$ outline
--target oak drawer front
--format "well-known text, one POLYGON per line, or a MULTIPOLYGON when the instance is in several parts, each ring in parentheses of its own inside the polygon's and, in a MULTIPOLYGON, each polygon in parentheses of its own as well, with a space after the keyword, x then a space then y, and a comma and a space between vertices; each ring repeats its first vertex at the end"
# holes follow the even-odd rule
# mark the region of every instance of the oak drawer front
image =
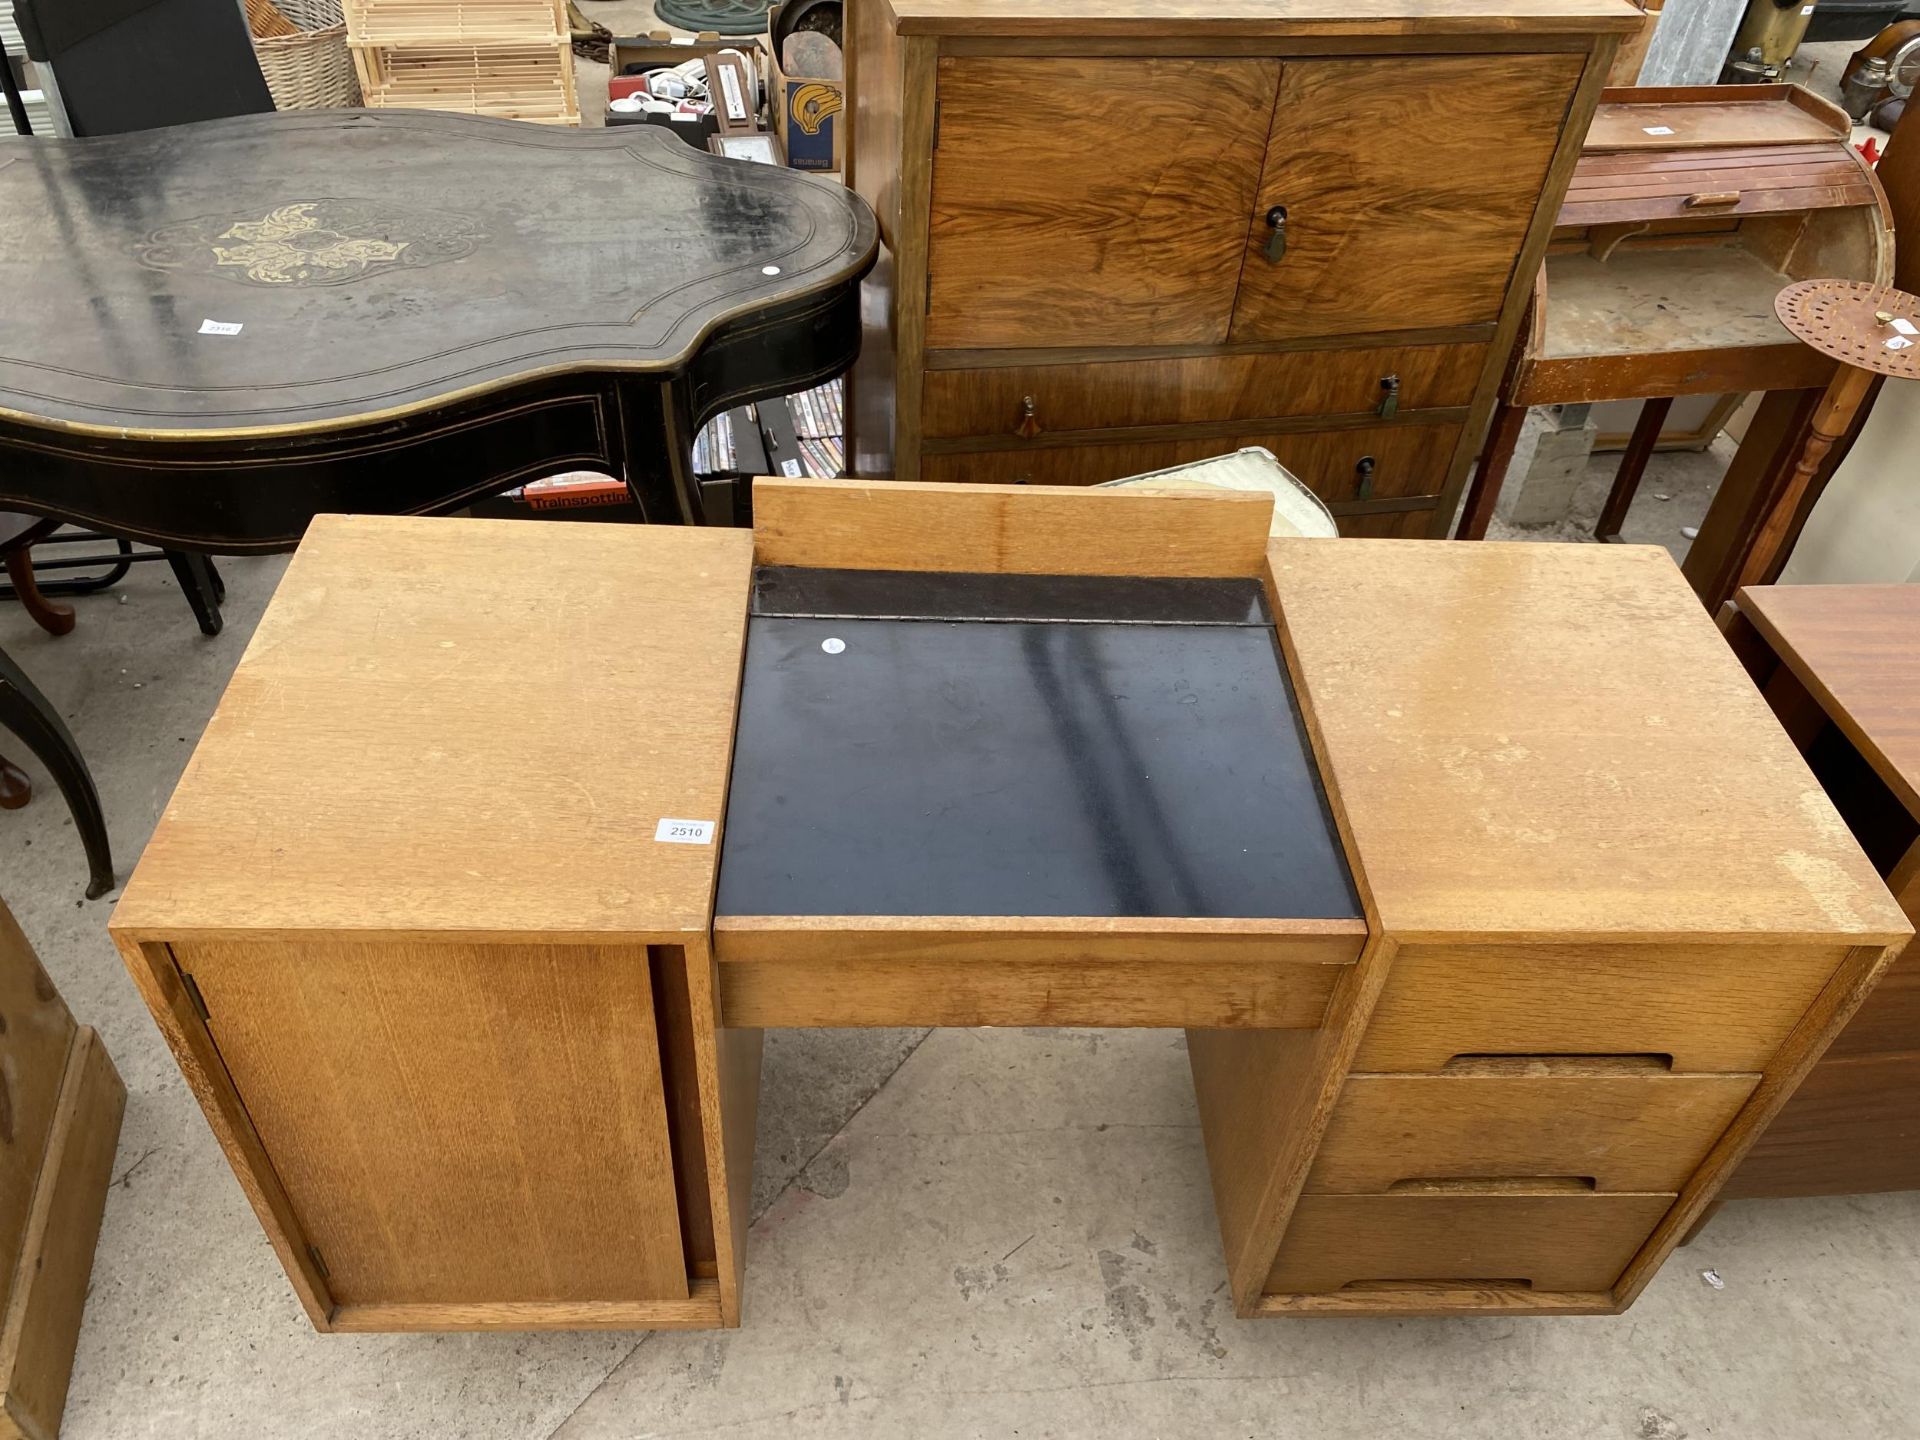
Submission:
POLYGON ((1437 1192, 1378 1195, 1304 1195, 1296 1207, 1264 1288, 1271 1294, 1326 1293, 1349 1288, 1429 1283, 1516 1285, 1541 1293, 1608 1291, 1674 1202, 1673 1194, 1452 1193, 1437 1192))
POLYGON ((1537 206, 1565 116, 1586 61, 1579 55, 1516 55, 1417 58, 1290 60, 1283 67, 1261 183, 1248 230, 1231 338, 1242 341, 1486 323, 1497 318, 1537 206), (1284 210, 1285 249, 1277 254, 1271 217, 1284 210))
POLYGON ((1280 68, 1273 59, 948 57, 938 62, 938 131, 932 155, 926 344, 931 347, 1218 344, 1227 337, 1280 68), (1009 96, 1046 96, 1044 124, 1009 96))
POLYGON ((1022 440, 1044 432, 1197 422, 1369 414, 1390 403, 1402 412, 1469 406, 1485 361, 1485 345, 1457 344, 1244 354, 1079 364, 1027 365, 958 370, 929 370, 925 377, 922 415, 925 434, 937 437, 1001 436, 1022 440))
POLYGON ((1284 466, 1329 503, 1436 495, 1443 489, 1462 427, 1451 424, 1404 423, 1364 427, 1276 432, 1251 431, 1213 437, 1162 440, 1149 438, 1130 443, 1034 444, 1015 449, 925 455, 922 478, 932 481, 1089 485, 1224 454, 1251 445, 1270 449, 1284 466))
POLYGON ((1354 1063, 1360 1072, 1431 1072, 1462 1056, 1652 1055, 1668 1057, 1673 1071, 1685 1073, 1763 1072, 1776 1051, 1849 952, 1843 946, 1610 945, 1408 946, 1399 950, 1354 1063))
POLYGON ((1348 1078, 1306 1183, 1309 1192, 1382 1193, 1412 1182, 1515 1178, 1560 1179, 1589 1184, 1599 1193, 1678 1192, 1759 1082, 1756 1074, 1678 1075, 1629 1061, 1518 1060, 1468 1063, 1467 1068, 1428 1075, 1355 1074, 1348 1078))

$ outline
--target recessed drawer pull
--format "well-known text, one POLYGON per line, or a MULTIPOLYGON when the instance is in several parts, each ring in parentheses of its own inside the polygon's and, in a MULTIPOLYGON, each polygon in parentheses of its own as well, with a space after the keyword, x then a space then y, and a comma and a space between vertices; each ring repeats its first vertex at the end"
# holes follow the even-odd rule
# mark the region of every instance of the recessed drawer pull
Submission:
POLYGON ((1397 1180, 1387 1187, 1387 1193, 1500 1195, 1505 1194, 1587 1194, 1597 1190, 1596 1178, 1589 1176, 1519 1176, 1515 1177, 1422 1177, 1397 1180))
POLYGON ((1690 195, 1685 202, 1685 207, 1691 209, 1722 208, 1734 206, 1740 202, 1743 194, 1738 190, 1717 192, 1701 192, 1690 195))
POLYGON ((1533 1281, 1522 1278, 1476 1278, 1472 1279, 1444 1279, 1356 1280, 1347 1282, 1339 1288, 1343 1291, 1418 1291, 1439 1290, 1454 1293, 1464 1290, 1533 1289, 1533 1281))
POLYGON ((1508 1054, 1464 1053, 1455 1055, 1442 1066, 1440 1073, 1483 1076, 1550 1075, 1555 1074, 1585 1076, 1609 1074, 1670 1073, 1674 1068, 1671 1054, 1648 1053, 1634 1054, 1508 1054))
POLYGON ((1355 495, 1357 500, 1366 501, 1372 499, 1374 476, 1377 466, 1377 462, 1374 456, 1365 456, 1357 464, 1355 468, 1358 479, 1355 495))

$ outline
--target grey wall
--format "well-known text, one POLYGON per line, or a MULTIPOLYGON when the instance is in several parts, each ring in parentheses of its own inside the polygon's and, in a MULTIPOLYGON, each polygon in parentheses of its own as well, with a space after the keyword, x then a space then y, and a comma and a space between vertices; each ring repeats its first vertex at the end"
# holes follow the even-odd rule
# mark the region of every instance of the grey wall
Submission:
POLYGON ((1746 5, 1746 0, 1667 0, 1638 83, 1645 85, 1691 85, 1716 83, 1746 5))

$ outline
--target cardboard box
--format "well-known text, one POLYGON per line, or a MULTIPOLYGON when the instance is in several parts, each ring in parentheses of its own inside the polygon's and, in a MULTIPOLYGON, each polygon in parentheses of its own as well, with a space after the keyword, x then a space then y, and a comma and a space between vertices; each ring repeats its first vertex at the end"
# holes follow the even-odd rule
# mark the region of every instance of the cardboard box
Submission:
POLYGON ((788 167, 802 170, 839 172, 843 170, 845 123, 845 79, 787 75, 772 37, 779 32, 780 17, 786 5, 776 3, 769 12, 769 30, 764 45, 770 67, 769 93, 775 131, 786 153, 788 167))
POLYGON ((646 69, 677 66, 692 58, 703 58, 727 49, 737 49, 753 59, 765 78, 767 49, 765 41, 752 36, 722 37, 713 32, 702 32, 696 37, 675 37, 668 31, 662 30, 639 36, 615 37, 609 41, 609 78, 627 74, 629 65, 646 69))
MULTIPOLYGON (((764 41, 753 37, 723 37, 708 31, 693 37, 676 37, 664 30, 641 36, 615 37, 609 43, 609 101, 634 89, 623 82, 630 67, 641 71, 680 65, 693 58, 705 59, 726 50, 736 50, 745 55, 752 66, 762 97, 771 94, 768 79, 768 61, 764 41)), ((607 125, 652 124, 664 127, 693 147, 706 150, 708 139, 722 128, 712 115, 696 123, 659 116, 617 113, 609 109, 604 117, 607 125)))

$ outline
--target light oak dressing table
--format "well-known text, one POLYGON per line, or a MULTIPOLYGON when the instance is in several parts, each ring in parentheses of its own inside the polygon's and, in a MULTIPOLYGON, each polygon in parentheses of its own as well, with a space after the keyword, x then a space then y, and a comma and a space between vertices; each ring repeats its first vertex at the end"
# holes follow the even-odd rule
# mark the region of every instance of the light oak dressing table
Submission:
POLYGON ((762 480, 752 533, 322 516, 298 551, 113 918, 113 934, 317 1328, 339 1330, 737 1325, 762 1026, 1058 1024, 1185 1027, 1233 1297, 1240 1315, 1615 1312, 1629 1305, 1912 932, 1664 552, 1626 547, 1444 546, 1405 541, 1268 541, 1269 496, 762 480), (1431 620, 1410 634, 1374 618, 1410 609, 1431 620))

